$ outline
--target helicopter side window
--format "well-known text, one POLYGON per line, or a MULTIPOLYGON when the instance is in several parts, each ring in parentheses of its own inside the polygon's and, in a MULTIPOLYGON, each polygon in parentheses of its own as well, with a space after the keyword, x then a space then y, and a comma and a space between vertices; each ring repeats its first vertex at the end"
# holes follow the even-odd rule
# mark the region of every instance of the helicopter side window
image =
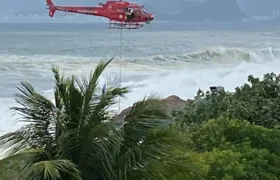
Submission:
POLYGON ((127 8, 125 9, 126 15, 128 20, 131 20, 135 18, 134 9, 132 8, 127 8))

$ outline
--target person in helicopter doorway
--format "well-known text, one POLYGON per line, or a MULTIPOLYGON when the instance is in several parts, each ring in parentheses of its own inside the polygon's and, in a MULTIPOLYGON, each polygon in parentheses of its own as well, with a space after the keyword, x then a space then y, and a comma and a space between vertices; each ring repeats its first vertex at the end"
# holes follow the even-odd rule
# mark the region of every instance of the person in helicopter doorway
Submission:
POLYGON ((125 8, 126 16, 127 16, 127 20, 131 20, 134 19, 135 15, 133 11, 133 8, 125 8))

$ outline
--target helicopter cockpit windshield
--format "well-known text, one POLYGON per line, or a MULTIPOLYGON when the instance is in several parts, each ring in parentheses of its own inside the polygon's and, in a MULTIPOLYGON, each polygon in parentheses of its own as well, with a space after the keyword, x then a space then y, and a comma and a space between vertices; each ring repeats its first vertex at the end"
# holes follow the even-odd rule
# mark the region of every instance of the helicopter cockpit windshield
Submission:
POLYGON ((143 6, 141 9, 143 14, 148 14, 148 12, 143 6))

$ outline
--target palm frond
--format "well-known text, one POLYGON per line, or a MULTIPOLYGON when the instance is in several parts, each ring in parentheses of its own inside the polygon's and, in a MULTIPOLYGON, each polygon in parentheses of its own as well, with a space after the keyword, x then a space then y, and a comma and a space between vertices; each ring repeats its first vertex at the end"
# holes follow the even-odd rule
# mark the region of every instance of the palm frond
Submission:
MULTIPOLYGON (((147 137, 149 137, 151 130, 164 127, 168 122, 169 118, 165 110, 165 106, 161 103, 160 99, 154 96, 149 97, 145 97, 142 101, 135 103, 125 118, 124 126, 122 127, 123 137, 124 139, 119 158, 118 159, 118 165, 119 169, 117 175, 118 175, 118 179, 122 179, 126 180, 128 175, 129 171, 138 169, 142 169, 143 163, 142 158, 145 149, 141 143, 147 143, 147 137)), ((156 160, 158 156, 154 154, 150 152, 152 157, 153 155, 156 160)), ((160 147, 156 147, 156 151, 160 149, 160 147)), ((153 143, 157 143, 154 140, 153 143)), ((170 138, 169 136, 166 137, 170 138)))
POLYGON ((173 151, 182 151, 186 149, 187 148, 183 145, 187 143, 186 142, 183 135, 176 127, 176 126, 171 125, 173 126, 169 126, 158 128, 152 129, 142 142, 140 146, 146 151, 142 151, 142 157, 148 159, 155 160, 158 158, 163 157, 173 151))
POLYGON ((63 75, 60 74, 60 71, 58 67, 54 66, 52 67, 52 71, 54 75, 54 77, 56 81, 55 89, 54 94, 56 107, 59 109, 62 109, 63 105, 63 100, 65 101, 65 99, 61 99, 61 98, 65 97, 67 86, 66 88, 67 83, 64 79, 63 75))
POLYGON ((74 163, 78 165, 83 174, 83 179, 91 179, 92 176, 101 178, 114 176, 113 175, 115 164, 115 160, 119 152, 121 144, 121 136, 120 132, 115 129, 110 123, 99 123, 98 125, 94 126, 90 129, 86 129, 77 136, 76 137, 70 133, 76 134, 75 130, 72 132, 67 132, 61 141, 59 155, 60 153, 60 158, 67 158, 72 159, 74 163))
POLYGON ((103 174, 103 176, 111 177, 113 170, 115 157, 120 148, 121 136, 111 124, 102 123, 103 121, 109 119, 107 108, 114 104, 114 101, 117 96, 121 96, 128 91, 127 88, 121 88, 120 85, 116 79, 110 79, 107 84, 108 86, 104 93, 98 94, 98 80, 101 74, 109 63, 113 60, 112 59, 104 63, 100 63, 96 68, 95 71, 90 77, 89 82, 85 77, 81 81, 72 77, 72 81, 67 81, 68 85, 62 85, 63 77, 59 75, 59 71, 55 69, 54 73, 57 80, 56 92, 63 112, 66 116, 65 117, 64 123, 67 128, 64 133, 60 133, 59 148, 59 153, 62 159, 64 157, 71 159, 83 169, 88 173, 88 178, 93 174, 103 174), (77 83, 79 89, 75 87, 73 81, 77 83), (67 127, 71 124, 71 128, 67 127))
MULTIPOLYGON (((5 159, 0 160, 0 174, 1 174, 4 173, 4 175, 7 171, 11 171, 13 173, 14 179, 17 179, 28 180, 28 178, 23 178, 24 173, 23 172, 24 168, 35 161, 41 160, 43 158, 48 158, 48 153, 43 149, 29 149, 20 152, 16 154, 14 154, 4 158, 5 159)), ((1 175, 0 175, 0 179, 1 179, 1 175)))
POLYGON ((4 155, 4 157, 7 156, 23 151, 27 149, 32 146, 32 142, 30 142, 23 136, 24 131, 18 130, 17 131, 8 133, 1 136, 0 137, 0 150, 4 155))
POLYGON ((77 84, 79 85, 81 92, 85 95, 87 94, 88 97, 90 97, 90 99, 86 99, 88 100, 85 102, 90 102, 92 96, 95 89, 97 87, 98 81, 99 78, 105 69, 111 62, 114 59, 112 58, 106 61, 101 61, 96 67, 93 73, 90 73, 90 77, 88 81, 84 76, 82 82, 78 80, 77 79, 77 84))
POLYGON ((106 84, 105 83, 106 88, 103 89, 102 93, 98 94, 95 95, 94 100, 90 105, 91 119, 96 121, 90 121, 91 124, 96 123, 97 123, 110 119, 109 115, 110 113, 109 108, 111 108, 117 101, 115 100, 119 97, 124 97, 129 91, 128 87, 121 87, 121 84, 119 79, 115 77, 109 77, 106 84))
POLYGON ((147 97, 142 98, 144 99, 135 103, 134 104, 128 114, 126 115, 125 122, 129 122, 132 123, 140 121, 149 119, 150 121, 151 119, 164 120, 169 119, 169 117, 166 112, 166 106, 160 101, 163 100, 154 95, 151 95, 147 97))
POLYGON ((197 159, 192 158, 193 154, 187 149, 183 146, 184 142, 184 137, 177 130, 177 129, 171 126, 163 128, 151 130, 149 134, 142 142, 135 146, 130 148, 124 153, 119 157, 118 162, 118 179, 132 179, 136 178, 143 179, 154 179, 161 180, 174 179, 179 180, 180 178, 187 179, 200 179, 201 169, 202 163, 197 159))
POLYGON ((16 154, 11 155, 0 160, 0 168, 1 166, 2 165, 7 164, 13 161, 18 162, 18 161, 34 157, 39 155, 40 154, 44 153, 46 151, 43 149, 27 149, 29 150, 25 150, 16 154))
POLYGON ((204 163, 202 159, 199 155, 187 150, 173 150, 164 155, 160 160, 156 161, 146 161, 148 162, 145 167, 140 170, 141 174, 143 178, 146 177, 146 179, 152 179, 173 180, 182 180, 180 179, 188 180, 201 180, 203 179, 202 175, 205 174, 206 170, 204 167, 204 163))
POLYGON ((27 82, 23 82, 22 81, 21 86, 16 88, 22 93, 17 93, 15 94, 16 98, 15 98, 17 103, 18 103, 23 107, 13 107, 10 109, 18 113, 24 117, 19 121, 30 123, 37 123, 44 127, 47 125, 49 125, 54 116, 54 111, 55 107, 53 103, 35 91, 31 84, 27 82), (45 117, 49 117, 48 119, 45 117))
POLYGON ((37 180, 42 180, 42 179, 46 180, 50 180, 69 179, 82 180, 80 173, 77 166, 69 160, 51 160, 49 161, 41 161, 33 164, 27 167, 25 171, 25 175, 28 179, 37 180))
POLYGON ((89 81, 87 81, 84 77, 83 79, 83 83, 76 79, 76 81, 78 85, 79 86, 84 98, 83 101, 83 106, 81 114, 81 119, 80 126, 81 130, 83 128, 85 123, 86 123, 87 118, 85 117, 88 116, 90 113, 90 103, 92 100, 96 91, 96 89, 98 86, 98 80, 101 75, 105 69, 113 59, 113 58, 109 60, 104 62, 100 62, 95 69, 94 73, 91 73, 89 81))
POLYGON ((123 143, 127 144, 123 147, 133 146, 138 143, 145 138, 152 129, 163 126, 169 123, 170 123, 170 119, 166 111, 166 106, 162 104, 162 103, 159 98, 158 98, 154 96, 148 96, 150 97, 145 97, 143 100, 136 103, 133 106, 126 116, 125 119, 124 124, 122 128, 125 142, 123 143))
POLYGON ((16 93, 16 101, 23 107, 13 107, 10 109, 21 115, 19 121, 27 123, 21 130, 22 133, 19 134, 24 137, 24 139, 28 140, 33 146, 42 147, 46 145, 50 145, 53 140, 54 136, 55 128, 55 107, 52 102, 36 92, 30 84, 26 82, 22 82, 20 87, 17 88, 21 93, 16 93))
POLYGON ((77 80, 78 85, 79 85, 81 91, 86 99, 85 98, 84 105, 90 104, 88 103, 91 101, 95 91, 98 86, 98 81, 101 75, 105 69, 113 59, 113 58, 107 61, 101 62, 100 62, 95 69, 93 73, 90 73, 90 77, 88 81, 86 78, 83 78, 83 83, 77 80))
MULTIPOLYGON (((52 71, 53 71, 55 79, 56 79, 55 96, 56 105, 59 110, 63 113, 67 115, 66 119, 65 120, 66 128, 71 129, 78 127, 80 118, 80 112, 82 108, 83 100, 83 96, 82 94, 75 85, 75 79, 74 75, 72 78, 67 78, 65 79, 62 74, 60 74, 59 70, 57 67, 53 67, 52 71)), ((58 119, 60 119, 59 116, 58 119)), ((62 126, 57 126, 60 127, 62 126)))
POLYGON ((94 174, 100 174, 101 177, 109 177, 113 176, 115 164, 116 164, 115 160, 119 152, 121 144, 121 135, 119 131, 117 131, 113 125, 109 123, 98 123, 100 124, 90 127, 83 133, 79 142, 80 144, 78 158, 79 156, 79 162, 77 163, 81 169, 88 173, 87 175, 88 178, 94 174))

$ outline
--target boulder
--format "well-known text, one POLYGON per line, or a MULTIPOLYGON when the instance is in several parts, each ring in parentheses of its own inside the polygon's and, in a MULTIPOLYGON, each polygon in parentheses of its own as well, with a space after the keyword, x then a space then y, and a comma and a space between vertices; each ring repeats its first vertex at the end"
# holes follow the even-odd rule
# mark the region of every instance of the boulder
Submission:
MULTIPOLYGON (((172 111, 175 110, 183 110, 186 105, 189 101, 184 100, 179 97, 175 95, 172 95, 166 98, 161 100, 164 105, 166 106, 167 114, 170 115, 171 115, 172 111)), ((122 124, 126 115, 131 109, 133 107, 129 107, 125 109, 119 114, 114 116, 113 117, 113 122, 117 124, 122 124)))
MULTIPOLYGON (((193 99, 184 100, 179 97, 175 95, 172 95, 166 98, 161 100, 163 104, 164 106, 165 104, 166 110, 168 115, 171 115, 174 110, 178 111, 182 111, 185 107, 187 105, 191 103, 199 104, 200 103, 206 103, 208 102, 204 99, 200 97, 202 97, 204 93, 199 89, 195 98, 193 99)), ((116 124, 122 124, 126 115, 131 109, 133 107, 129 107, 125 109, 121 112, 121 113, 112 117, 112 122, 116 124)), ((226 89, 222 86, 210 86, 209 88, 212 93, 218 93, 226 91, 224 90, 226 89)))

